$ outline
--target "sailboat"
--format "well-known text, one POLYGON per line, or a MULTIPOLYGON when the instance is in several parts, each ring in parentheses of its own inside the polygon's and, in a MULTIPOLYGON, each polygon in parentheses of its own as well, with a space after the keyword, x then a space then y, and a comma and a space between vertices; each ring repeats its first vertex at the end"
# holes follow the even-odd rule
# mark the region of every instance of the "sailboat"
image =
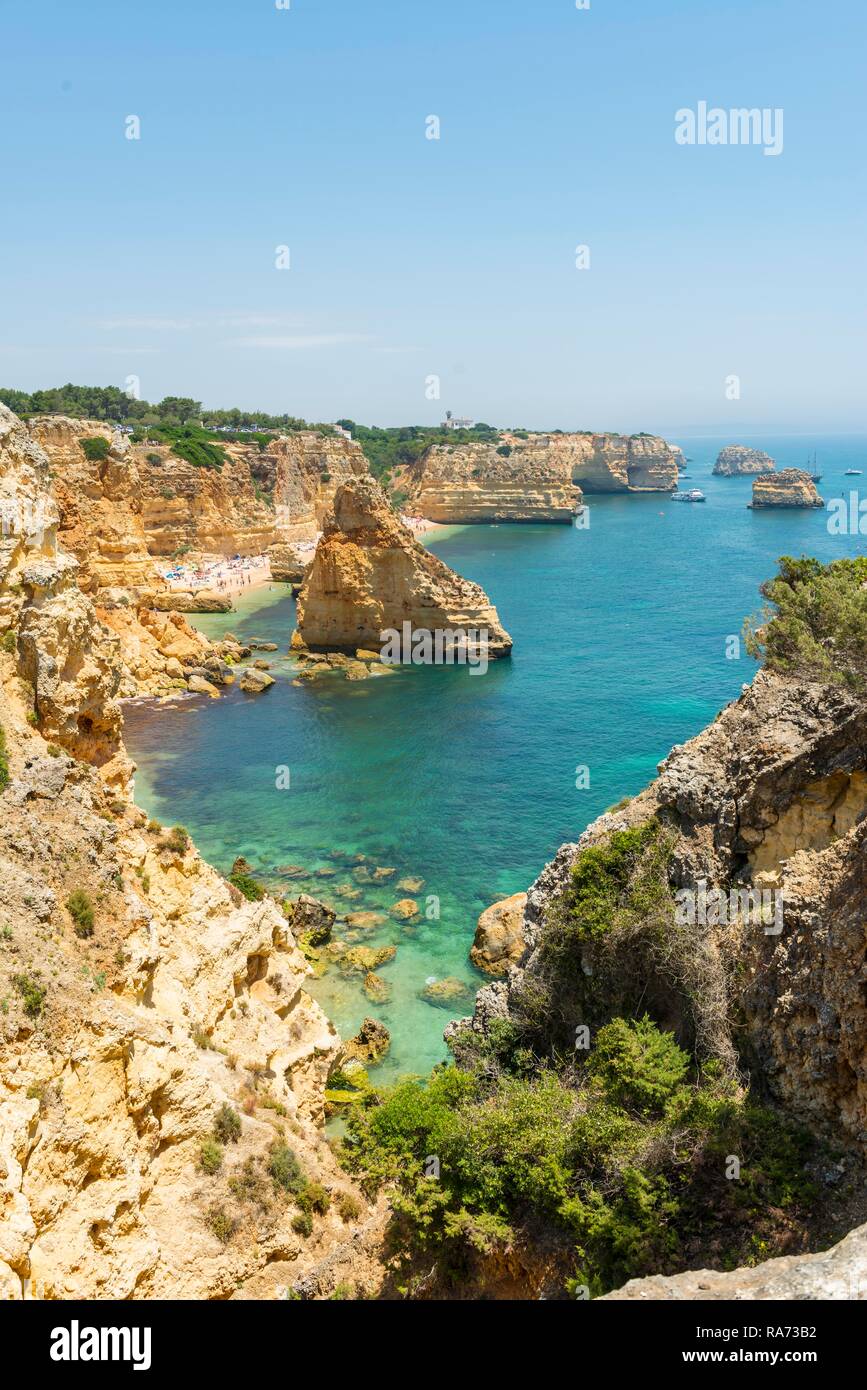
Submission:
POLYGON ((817 482, 821 481, 822 477, 821 473, 817 471, 817 457, 815 449, 811 461, 809 455, 807 461, 806 468, 810 475, 812 481, 817 482))

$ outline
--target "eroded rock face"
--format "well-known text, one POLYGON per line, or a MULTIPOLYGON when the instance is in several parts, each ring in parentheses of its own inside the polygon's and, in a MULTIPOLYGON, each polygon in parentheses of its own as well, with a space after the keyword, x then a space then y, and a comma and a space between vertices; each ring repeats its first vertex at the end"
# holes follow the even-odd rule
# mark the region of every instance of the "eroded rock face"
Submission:
POLYGON ((768 476, 757 477, 753 483, 752 501, 751 505, 753 509, 776 507, 821 508, 825 505, 809 473, 798 469, 785 469, 768 476))
POLYGON ((491 602, 479 586, 458 576, 417 541, 390 508, 381 487, 371 478, 358 476, 340 487, 298 602, 298 626, 295 641, 313 649, 355 652, 358 648, 380 649, 386 629, 401 631, 403 623, 409 623, 414 631, 479 630, 486 632, 488 657, 508 656, 512 644, 491 602))
POLYGON ((646 435, 624 436, 609 434, 532 434, 525 438, 505 431, 497 442, 431 446, 414 465, 398 473, 395 483, 409 493, 409 507, 436 522, 540 521, 569 522, 581 502, 582 493, 674 490, 682 460, 681 451, 658 437, 646 435))
POLYGON ((570 523, 581 500, 581 489, 573 483, 563 458, 552 453, 545 436, 542 442, 523 441, 504 436, 503 444, 432 445, 409 473, 410 507, 432 521, 474 523, 509 521, 570 523))
MULTIPOLYGON (((77 583, 77 562, 57 547, 58 513, 48 494, 48 458, 19 422, 0 406, 0 499, 15 507, 15 521, 0 541, 0 630, 15 632, 17 641, 0 646, 0 716, 11 777, 0 789, 0 889, 8 931, 0 956, 0 1288, 3 1298, 185 1298, 274 1297, 296 1280, 311 1294, 328 1294, 340 1280, 360 1278, 376 1286, 383 1212, 367 1210, 351 1233, 334 1212, 323 1218, 307 1243, 292 1230, 293 1207, 275 1200, 267 1168, 272 1144, 289 1140, 309 1178, 355 1191, 338 1169, 321 1131, 324 1087, 340 1040, 304 987, 309 970, 283 913, 271 898, 252 904, 200 859, 184 832, 164 833, 133 806, 114 693, 121 678, 118 645, 77 583), (224 1104, 239 1114, 240 1136, 226 1147, 219 1172, 206 1173, 199 1159, 224 1104), (251 1172, 265 1201, 252 1205, 231 1180, 251 1172)), ((154 613, 153 643, 183 654, 186 620, 154 613)), ((132 612, 115 594, 110 613, 119 621, 132 612)))
POLYGON ((863 988, 867 964, 867 700, 844 689, 763 673, 695 739, 675 748, 660 766, 658 779, 621 810, 603 815, 573 844, 565 845, 529 890, 523 916, 524 955, 507 977, 480 990, 473 1019, 450 1025, 445 1035, 458 1049, 465 1030, 485 1033, 491 1020, 520 1014, 522 993, 542 969, 538 948, 543 918, 564 893, 578 852, 612 832, 629 829, 656 816, 672 836, 671 888, 698 891, 701 885, 726 892, 750 884, 780 895, 782 921, 745 921, 726 929, 709 924, 704 939, 709 956, 719 961, 728 977, 740 1019, 728 1036, 728 1051, 784 1109, 816 1131, 859 1145, 867 1142, 867 1010, 863 988))
POLYGON ((790 1301, 867 1300, 867 1226, 860 1226, 827 1252, 775 1258, 751 1268, 743 1268, 724 1273, 706 1270, 691 1271, 675 1276, 654 1276, 631 1280, 620 1289, 605 1295, 602 1301, 632 1301, 659 1300, 664 1301, 763 1300, 790 1301))
POLYGON ((774 460, 765 452, 742 445, 731 445, 721 450, 714 465, 713 474, 723 476, 734 476, 758 474, 774 471, 776 466, 774 460))

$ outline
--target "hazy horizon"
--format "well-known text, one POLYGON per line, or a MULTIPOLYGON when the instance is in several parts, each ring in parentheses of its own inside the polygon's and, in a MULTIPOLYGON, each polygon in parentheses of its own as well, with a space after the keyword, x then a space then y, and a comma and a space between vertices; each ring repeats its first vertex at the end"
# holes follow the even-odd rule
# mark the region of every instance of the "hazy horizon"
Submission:
POLYGON ((4 6, 6 65, 0 108, 10 138, 2 158, 5 189, 0 384, 28 391, 64 383, 122 386, 136 376, 144 399, 191 395, 205 404, 381 425, 437 424, 448 410, 502 427, 705 435, 860 433, 865 427, 861 370, 864 314, 862 132, 867 102, 860 68, 867 22, 855 1, 736 0, 713 12, 681 0, 594 0, 582 11, 570 0, 479 0, 410 11, 396 0, 315 5, 194 0, 182 8, 156 0, 144 11, 91 0, 84 12, 50 0, 26 12, 4 6), (676 115, 702 106, 779 113, 778 146, 679 144, 676 115))

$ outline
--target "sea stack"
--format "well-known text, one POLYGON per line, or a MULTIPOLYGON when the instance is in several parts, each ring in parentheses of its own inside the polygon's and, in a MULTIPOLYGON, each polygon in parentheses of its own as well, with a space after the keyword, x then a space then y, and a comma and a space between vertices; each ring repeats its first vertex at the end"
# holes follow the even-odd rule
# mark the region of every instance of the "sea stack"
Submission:
POLYGON ((360 476, 347 479, 338 490, 298 601, 297 624, 293 648, 345 652, 381 647, 385 630, 401 632, 406 622, 416 631, 474 630, 487 633, 486 651, 489 658, 508 656, 512 643, 484 589, 458 575, 416 540, 391 508, 380 485, 370 477, 360 476))
POLYGON ((772 508, 821 508, 825 506, 824 499, 820 497, 810 474, 804 470, 794 469, 786 469, 769 476, 758 477, 754 479, 751 505, 753 509, 772 508))
POLYGON ((742 445, 732 445, 725 448, 719 453, 713 471, 714 476, 737 476, 767 473, 775 470, 775 461, 765 452, 742 445))

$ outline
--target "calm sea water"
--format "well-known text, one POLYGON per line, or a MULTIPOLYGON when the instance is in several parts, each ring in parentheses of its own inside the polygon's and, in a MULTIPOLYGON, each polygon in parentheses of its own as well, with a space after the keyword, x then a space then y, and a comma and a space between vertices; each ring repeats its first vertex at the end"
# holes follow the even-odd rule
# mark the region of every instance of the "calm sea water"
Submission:
MULTIPOLYGON (((448 1018, 469 1012, 469 997, 446 1011, 420 998, 427 980, 452 976, 473 990, 483 981, 466 960, 478 913, 493 901, 527 886, 562 842, 574 839, 606 807, 643 787, 671 747, 698 732, 754 673, 749 658, 727 659, 726 642, 761 605, 757 589, 784 552, 825 558, 865 552, 865 538, 829 536, 825 511, 752 513, 750 479, 712 479, 712 462, 725 440, 682 438, 691 483, 706 492, 706 505, 677 504, 662 495, 591 498, 590 528, 520 525, 450 528, 431 543, 445 562, 486 588, 514 640, 514 656, 477 677, 459 669, 406 669, 393 676, 352 684, 335 677, 321 684, 292 687, 292 661, 274 653, 277 684, 260 697, 232 690, 219 699, 126 707, 126 741, 139 766, 137 798, 153 816, 189 827, 204 855, 224 871, 242 853, 265 880, 282 864, 302 865, 310 877, 286 886, 341 903, 333 889, 353 877, 331 854, 365 854, 369 862, 425 879, 417 899, 439 898, 440 918, 405 927, 392 920, 357 937, 359 944, 395 944, 398 955, 379 972, 392 989, 388 1003, 375 1006, 364 997, 360 980, 332 972, 310 987, 345 1037, 370 1013, 392 1030, 392 1048, 377 1077, 424 1071, 447 1054, 440 1034, 448 1018), (276 768, 291 769, 291 788, 276 789, 276 768), (577 789, 576 768, 587 766, 591 785, 577 789)), ((772 454, 780 466, 804 466, 808 447, 817 447, 826 500, 867 482, 867 439, 747 439, 772 454), (865 467, 864 479, 843 477, 848 467, 865 467)), ((294 624, 294 604, 279 585, 242 598, 237 614, 200 619, 202 630, 277 641, 285 653, 294 624)), ((360 898, 343 908, 385 910, 406 893, 391 886, 360 886, 360 898)))

